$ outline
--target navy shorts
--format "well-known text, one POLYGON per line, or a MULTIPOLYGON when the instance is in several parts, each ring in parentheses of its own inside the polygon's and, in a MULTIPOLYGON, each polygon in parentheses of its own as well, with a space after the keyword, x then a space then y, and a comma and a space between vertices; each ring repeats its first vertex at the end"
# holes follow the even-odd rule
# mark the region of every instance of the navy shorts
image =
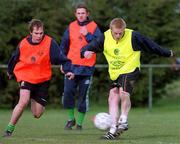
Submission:
POLYGON ((139 68, 136 68, 133 72, 125 74, 121 74, 116 80, 112 82, 111 87, 111 89, 115 87, 119 88, 122 87, 123 89, 123 91, 128 92, 131 96, 134 86, 135 82, 139 76, 140 73, 139 68))
POLYGON ((180 64, 180 58, 176 58, 176 64, 180 64))
POLYGON ((45 106, 47 104, 48 92, 49 85, 50 81, 42 82, 44 83, 32 84, 28 82, 22 81, 20 83, 20 89, 25 89, 30 90, 30 97, 43 106, 45 106))

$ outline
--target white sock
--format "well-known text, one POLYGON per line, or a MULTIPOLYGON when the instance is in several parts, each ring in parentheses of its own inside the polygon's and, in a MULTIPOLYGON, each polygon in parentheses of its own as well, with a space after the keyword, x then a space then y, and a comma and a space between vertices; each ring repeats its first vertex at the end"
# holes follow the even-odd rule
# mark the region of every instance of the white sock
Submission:
POLYGON ((125 115, 121 115, 119 120, 118 123, 126 123, 127 121, 127 116, 125 115))
POLYGON ((112 125, 110 128, 109 132, 113 134, 115 134, 117 129, 116 125, 112 125))

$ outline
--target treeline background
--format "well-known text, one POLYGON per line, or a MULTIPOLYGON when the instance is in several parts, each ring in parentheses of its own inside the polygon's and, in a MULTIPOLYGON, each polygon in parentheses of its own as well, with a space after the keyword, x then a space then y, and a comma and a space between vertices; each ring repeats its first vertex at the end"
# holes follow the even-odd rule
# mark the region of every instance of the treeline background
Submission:
MULTIPOLYGON (((27 26, 29 21, 33 18, 41 19, 45 25, 45 32, 49 35, 53 37, 60 43, 63 34, 69 23, 75 19, 74 14, 74 6, 80 2, 85 2, 89 6, 91 17, 98 25, 103 32, 109 28, 109 23, 114 17, 123 17, 127 23, 127 27, 135 30, 149 37, 162 46, 171 49, 176 52, 177 57, 180 46, 180 1, 176 0, 97 0, 31 0, 0 0, 0 64, 7 64, 12 52, 15 50, 18 43, 23 37, 29 34, 27 26)), ((175 72, 168 68, 164 69, 157 69, 153 71, 153 90, 154 102, 166 95, 178 97, 179 95, 178 88, 174 89, 172 93, 168 93, 170 89, 167 85, 177 82, 179 78, 178 71, 175 72)), ((107 100, 110 82, 107 70, 107 68, 98 68, 95 72, 92 85, 90 91, 90 103, 97 104, 107 104, 107 100)), ((8 80, 5 69, 0 68, 0 107, 13 107, 18 98, 18 85, 15 80, 8 80)), ((133 106, 146 106, 148 99, 148 73, 147 69, 142 69, 140 78, 136 85, 134 93, 131 97, 133 106)), ((63 91, 63 77, 58 68, 53 68, 53 75, 49 92, 49 104, 57 106, 61 106, 61 99, 63 91)), ((141 64, 171 64, 171 58, 163 58, 155 55, 151 55, 146 53, 142 53, 141 64)), ((98 54, 97 64, 106 64, 106 60, 102 54, 98 54)))

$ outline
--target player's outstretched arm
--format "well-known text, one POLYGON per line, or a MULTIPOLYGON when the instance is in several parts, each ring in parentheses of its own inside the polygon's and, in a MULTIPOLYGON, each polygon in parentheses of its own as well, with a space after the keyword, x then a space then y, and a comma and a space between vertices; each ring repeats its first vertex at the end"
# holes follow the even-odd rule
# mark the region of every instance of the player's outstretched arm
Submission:
POLYGON ((102 33, 102 35, 98 37, 85 46, 83 48, 82 46, 81 53, 81 57, 83 58, 86 57, 84 58, 89 58, 93 53, 92 52, 96 53, 101 52, 103 52, 104 40, 104 36, 102 33), (86 55, 85 53, 86 51, 86 55), (90 52, 87 52, 88 51, 90 52))

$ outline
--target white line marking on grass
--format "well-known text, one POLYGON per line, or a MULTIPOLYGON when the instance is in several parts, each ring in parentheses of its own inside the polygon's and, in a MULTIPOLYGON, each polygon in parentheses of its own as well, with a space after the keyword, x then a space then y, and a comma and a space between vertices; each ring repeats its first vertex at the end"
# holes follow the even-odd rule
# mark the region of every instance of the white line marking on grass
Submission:
POLYGON ((34 141, 43 141, 41 142, 49 141, 53 141, 51 142, 57 141, 57 139, 47 138, 26 138, 26 139, 34 141))
POLYGON ((169 143, 170 142, 166 143, 168 142, 163 142, 159 141, 158 144, 180 144, 175 142, 171 142, 169 143))

